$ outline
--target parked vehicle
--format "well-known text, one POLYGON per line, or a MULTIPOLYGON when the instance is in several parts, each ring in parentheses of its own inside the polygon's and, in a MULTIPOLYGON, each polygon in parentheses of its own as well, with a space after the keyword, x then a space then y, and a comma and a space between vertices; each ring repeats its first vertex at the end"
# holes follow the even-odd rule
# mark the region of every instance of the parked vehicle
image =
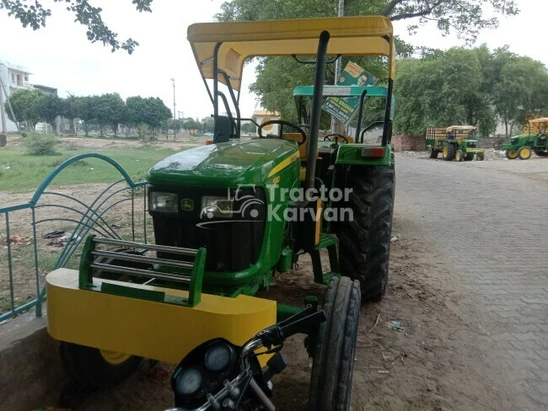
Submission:
POLYGON ((530 158, 533 152, 540 157, 548 157, 548 118, 539 118, 530 120, 529 121, 522 134, 511 137, 501 148, 505 150, 505 154, 508 159, 515 159, 519 157, 522 160, 526 160, 530 158))

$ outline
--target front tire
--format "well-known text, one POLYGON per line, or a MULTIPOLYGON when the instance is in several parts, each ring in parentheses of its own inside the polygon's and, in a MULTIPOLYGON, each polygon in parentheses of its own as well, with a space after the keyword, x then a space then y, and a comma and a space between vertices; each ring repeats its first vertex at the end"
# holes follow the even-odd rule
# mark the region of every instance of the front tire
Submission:
POLYGON ((104 351, 95 348, 64 342, 60 344, 60 354, 63 365, 66 371, 73 380, 82 386, 94 389, 103 389, 112 387, 120 383, 137 370, 142 358, 135 356, 104 351))
POLYGON ((455 158, 457 162, 461 162, 464 161, 464 154, 462 150, 457 150, 455 157, 455 158))
POLYGON ((430 149, 430 153, 429 158, 434 159, 436 159, 438 157, 439 151, 435 150, 432 146, 430 149))
POLYGON ((395 191, 395 172, 393 168, 385 166, 365 166, 352 168, 349 173, 347 187, 353 188, 349 198, 349 206, 353 212, 353 220, 341 223, 339 237, 340 241, 339 252, 341 274, 355 280, 359 280, 362 294, 362 301, 380 301, 384 295, 388 280, 390 250, 395 191))
POLYGON ((326 314, 328 320, 321 324, 318 330, 315 346, 309 396, 309 411, 346 411, 350 409, 355 352, 358 328, 358 322, 361 302, 359 283, 346 277, 332 279, 325 295, 325 300, 322 308, 326 314))

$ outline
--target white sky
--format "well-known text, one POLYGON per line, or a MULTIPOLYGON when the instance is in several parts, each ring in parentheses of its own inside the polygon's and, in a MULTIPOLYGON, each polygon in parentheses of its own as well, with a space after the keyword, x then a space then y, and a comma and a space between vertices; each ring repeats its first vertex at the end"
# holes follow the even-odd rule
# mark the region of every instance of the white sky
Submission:
MULTIPOLYGON (((134 95, 161 97, 169 108, 173 109, 172 84, 170 79, 175 77, 177 111, 182 111, 185 117, 189 116, 202 118, 211 114, 211 104, 195 63, 186 35, 187 25, 197 22, 211 21, 223 0, 154 0, 152 13, 137 13, 129 0, 94 0, 92 4, 103 8, 103 19, 123 40, 131 36, 141 44, 131 56, 124 51, 113 52, 99 43, 92 44, 87 41, 84 27, 74 22, 71 14, 65 11, 62 3, 51 5, 53 13, 45 27, 36 32, 29 28, 23 29, 18 21, 8 16, 5 10, 0 10, 0 60, 27 67, 32 73, 31 82, 58 88, 60 96, 66 96, 68 92, 78 95, 99 94, 109 92, 119 92, 123 98, 134 95)), ((532 57, 548 65, 548 49, 546 45, 546 17, 548 13, 548 0, 518 0, 520 16, 502 20, 499 29, 482 32, 476 45, 486 43, 491 49, 508 44, 513 52, 532 57)), ((464 44, 454 36, 442 37, 433 24, 422 28, 417 35, 409 36, 406 30, 407 22, 395 22, 395 33, 413 44, 444 49, 464 44)), ((255 97, 248 93, 248 85, 253 81, 254 73, 253 67, 246 67, 241 104, 242 117, 250 116, 256 105, 255 97)))

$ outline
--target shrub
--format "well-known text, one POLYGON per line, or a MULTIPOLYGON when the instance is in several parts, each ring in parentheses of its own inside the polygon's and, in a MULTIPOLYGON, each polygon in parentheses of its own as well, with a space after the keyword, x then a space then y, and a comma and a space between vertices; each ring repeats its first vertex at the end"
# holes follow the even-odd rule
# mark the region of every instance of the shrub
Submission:
POLYGON ((52 134, 46 134, 34 132, 30 133, 29 131, 27 138, 24 141, 26 148, 28 154, 33 155, 39 156, 44 155, 50 155, 55 154, 55 147, 59 144, 59 140, 57 136, 52 134))

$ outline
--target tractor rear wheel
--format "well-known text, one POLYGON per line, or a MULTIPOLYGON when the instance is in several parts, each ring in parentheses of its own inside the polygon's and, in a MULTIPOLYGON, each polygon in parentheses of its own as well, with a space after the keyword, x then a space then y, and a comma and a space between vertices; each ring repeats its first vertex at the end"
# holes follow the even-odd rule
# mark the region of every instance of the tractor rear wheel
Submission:
POLYGON ((534 150, 534 152, 537 156, 542 157, 548 157, 548 151, 534 150))
POLYGON ((436 159, 438 157, 439 151, 435 150, 432 146, 432 148, 430 148, 430 153, 429 158, 434 159, 436 159))
POLYGON ((117 353, 112 352, 66 342, 62 342, 60 346, 60 354, 63 365, 66 371, 73 380, 82 386, 94 389, 102 389, 112 387, 121 382, 137 370, 142 358, 130 355, 117 353))
POLYGON ((506 150, 505 155, 508 159, 513 160, 511 159, 516 159, 518 156, 518 151, 516 150, 506 150))
POLYGON ((348 206, 353 212, 353 220, 340 223, 339 240, 340 238, 339 252, 340 266, 342 275, 359 280, 362 294, 362 301, 380 301, 384 295, 388 280, 390 248, 395 191, 395 169, 385 166, 368 166, 364 167, 354 167, 350 170, 347 187, 351 187, 348 206))
POLYGON ((443 152, 444 160, 447 161, 452 161, 455 157, 455 146, 452 144, 446 144, 444 147, 443 152))
POLYGON ((522 148, 521 146, 517 153, 519 158, 522 160, 526 160, 530 158, 532 154, 532 150, 527 146, 523 146, 522 148))
POLYGON ((358 281, 352 281, 349 277, 332 278, 326 293, 323 308, 328 320, 321 324, 316 337, 309 395, 309 410, 314 411, 346 411, 350 409, 355 351, 357 336, 360 307, 360 289, 358 281))

